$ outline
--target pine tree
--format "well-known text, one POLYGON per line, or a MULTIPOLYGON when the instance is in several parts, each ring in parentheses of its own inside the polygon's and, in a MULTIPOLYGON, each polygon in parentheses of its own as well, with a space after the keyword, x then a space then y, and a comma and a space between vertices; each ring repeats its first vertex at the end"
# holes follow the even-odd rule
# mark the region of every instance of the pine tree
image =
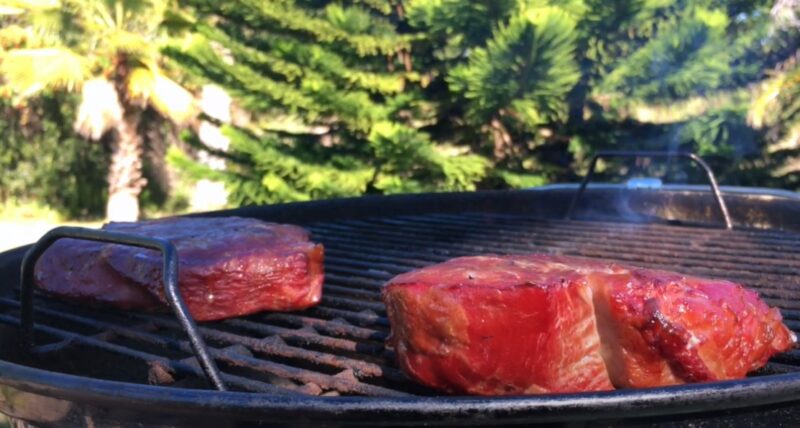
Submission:
POLYGON ((451 69, 447 78, 451 93, 465 100, 466 108, 465 119, 474 127, 488 126, 493 146, 493 159, 500 161, 522 155, 519 139, 543 126, 564 121, 567 115, 566 96, 580 77, 575 59, 576 33, 574 18, 568 13, 553 7, 527 9, 510 18, 507 24, 500 25, 484 47, 475 49, 470 55, 468 61, 451 69))
MULTIPOLYGON (((749 125, 762 133, 765 137, 766 143, 763 149, 765 156, 760 160, 759 170, 766 170, 769 176, 764 181, 772 184, 796 189, 800 189, 800 57, 797 50, 800 43, 800 4, 793 0, 778 0, 770 12, 772 23, 771 30, 774 50, 787 50, 792 54, 786 59, 777 63, 766 79, 756 86, 756 95, 750 103, 747 119, 749 125)), ((784 55, 774 55, 782 59, 784 55)))
POLYGON ((169 49, 169 55, 200 79, 222 84, 252 116, 250 123, 226 129, 233 142, 227 173, 203 171, 176 152, 171 159, 200 175, 213 175, 226 180, 233 191, 233 203, 268 202, 375 193, 521 187, 578 178, 593 152, 606 148, 691 150, 708 157, 729 183, 786 185, 769 170, 787 163, 795 152, 775 148, 792 135, 797 99, 793 61, 799 39, 796 30, 776 29, 770 1, 668 0, 475 0, 316 1, 304 0, 215 2, 190 0, 187 21, 195 30, 193 37, 169 49), (783 95, 768 102, 757 100, 771 88, 783 95), (763 111, 763 127, 751 119, 760 107, 763 111), (784 159, 773 163, 777 149, 784 159))
POLYGON ((591 97, 596 101, 602 100, 588 128, 577 130, 578 142, 602 121, 612 128, 612 137, 603 141, 584 139, 585 144, 572 144, 585 154, 606 147, 637 148, 693 151, 708 159, 723 180, 731 184, 784 185, 769 180, 768 153, 763 151, 765 135, 750 125, 747 119, 758 82, 769 79, 771 71, 797 49, 797 40, 775 34, 770 17, 771 1, 727 2, 698 0, 694 1, 644 1, 626 29, 629 36, 615 39, 616 55, 603 61, 593 85, 591 97))
MULTIPOLYGON (((487 172, 488 161, 468 150, 435 143, 421 128, 426 122, 408 109, 427 109, 408 87, 418 85, 421 79, 413 70, 409 50, 416 35, 397 31, 403 8, 377 1, 361 1, 342 3, 310 1, 265 2, 245 0, 222 3, 194 0, 186 2, 191 8, 185 16, 195 31, 191 38, 168 49, 167 53, 198 77, 222 84, 253 117, 249 124, 226 127, 225 132, 231 139, 227 172, 213 174, 229 183, 232 204, 303 200, 370 193, 473 189, 487 172)), ((173 150, 171 160, 200 176, 212 174, 173 150)))

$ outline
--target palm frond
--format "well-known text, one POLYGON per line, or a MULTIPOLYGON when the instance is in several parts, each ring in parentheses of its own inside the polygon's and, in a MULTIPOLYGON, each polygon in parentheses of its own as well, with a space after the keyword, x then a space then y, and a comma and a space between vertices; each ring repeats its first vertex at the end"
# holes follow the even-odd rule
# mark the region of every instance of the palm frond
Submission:
POLYGON ((43 89, 58 89, 75 90, 89 75, 89 67, 85 58, 68 49, 55 47, 57 48, 27 49, 14 49, 6 52, 0 56, 0 73, 5 81, 5 86, 20 97, 24 98, 32 95, 43 89))
POLYGON ((21 8, 12 6, 4 5, 0 5, 0 16, 9 16, 19 15, 25 12, 25 10, 21 8))
POLYGON ((134 58, 138 58, 142 61, 149 61, 155 53, 152 41, 146 40, 141 34, 137 34, 123 29, 117 29, 107 34, 103 44, 103 48, 109 55, 113 55, 117 53, 124 53, 134 58))
POLYGON ((24 11, 51 9, 56 9, 62 6, 62 3, 58 0, 3 0, 3 7, 14 8, 24 11))
POLYGON ((136 104, 143 107, 148 103, 152 93, 155 89, 155 78, 154 74, 149 68, 143 67, 138 67, 130 72, 126 86, 127 90, 127 99, 136 104))
POLYGON ((117 91, 112 83, 102 78, 96 78, 85 82, 82 88, 82 97, 74 127, 77 133, 93 140, 98 140, 109 130, 116 126, 123 117, 123 109, 117 91))
POLYGON ((25 28, 17 25, 8 25, 0 29, 0 49, 4 50, 18 48, 26 46, 29 38, 30 34, 25 28))
POLYGON ((193 94, 176 82, 157 71, 153 71, 153 88, 149 98, 150 104, 161 114, 175 123, 182 124, 186 123, 196 115, 198 110, 193 94))
POLYGON ((26 28, 32 35, 26 46, 30 48, 47 46, 60 45, 64 28, 73 24, 71 13, 72 9, 57 0, 12 0, 3 2, 3 7, 8 8, 10 13, 14 8, 20 13, 14 13, 26 21, 26 28))

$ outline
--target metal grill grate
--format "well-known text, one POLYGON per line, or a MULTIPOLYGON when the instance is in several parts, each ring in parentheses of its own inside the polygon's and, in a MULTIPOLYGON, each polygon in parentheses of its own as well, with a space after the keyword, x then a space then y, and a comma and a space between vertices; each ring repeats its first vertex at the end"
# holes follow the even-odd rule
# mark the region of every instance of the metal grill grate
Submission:
MULTIPOLYGON (((200 330, 230 389, 281 394, 386 396, 429 395, 433 393, 409 381, 394 363, 393 355, 382 345, 390 329, 380 297, 380 285, 398 273, 465 254, 536 252, 603 258, 638 265, 743 282, 760 293, 770 305, 779 306, 790 329, 800 332, 800 235, 784 232, 745 230, 732 231, 687 227, 537 219, 518 215, 469 213, 402 216, 308 224, 314 239, 326 247, 326 281, 321 305, 298 313, 267 313, 201 325, 200 330)), ((177 321, 169 316, 82 308, 41 298, 36 306, 37 345, 33 359, 12 353, 0 357, 30 365, 92 377, 180 387, 207 388, 203 374, 177 321)), ((756 375, 766 375, 800 370, 800 352, 793 351, 777 356, 756 375)), ((14 330, 19 322, 19 302, 14 299, 0 299, 0 329, 14 330)))

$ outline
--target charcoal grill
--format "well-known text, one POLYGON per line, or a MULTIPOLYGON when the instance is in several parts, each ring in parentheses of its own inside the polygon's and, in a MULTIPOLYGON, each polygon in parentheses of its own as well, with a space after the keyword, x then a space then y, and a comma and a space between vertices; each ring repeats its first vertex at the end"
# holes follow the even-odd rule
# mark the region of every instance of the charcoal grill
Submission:
POLYGON ((682 426, 690 422, 699 426, 800 426, 800 351, 791 351, 775 357, 760 371, 743 380, 613 392, 494 398, 440 396, 406 379, 383 344, 390 328, 380 298, 380 285, 395 274, 458 256, 485 253, 538 252, 610 259, 638 265, 739 281, 758 291, 769 304, 779 307, 789 327, 800 333, 800 199, 793 193, 770 190, 721 188, 724 210, 706 186, 663 186, 657 189, 613 185, 581 187, 560 185, 529 190, 357 198, 237 209, 204 214, 214 216, 242 216, 304 225, 326 249, 326 281, 320 306, 296 313, 266 313, 199 325, 198 332, 220 373, 220 380, 229 391, 217 391, 207 377, 182 322, 168 314, 149 314, 84 308, 41 297, 35 297, 35 344, 27 350, 24 329, 20 329, 19 271, 26 247, 0 254, 0 411, 35 426, 189 426, 312 425, 317 426, 463 424, 503 425, 541 423, 581 426, 637 425, 682 426), (725 211, 734 229, 725 230, 725 211))

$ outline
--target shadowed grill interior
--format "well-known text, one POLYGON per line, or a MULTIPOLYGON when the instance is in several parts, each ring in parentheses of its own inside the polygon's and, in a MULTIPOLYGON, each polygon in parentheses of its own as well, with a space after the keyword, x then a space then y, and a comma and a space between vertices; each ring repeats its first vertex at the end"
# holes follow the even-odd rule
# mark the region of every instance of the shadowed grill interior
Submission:
MULTIPOLYGON (((387 396, 434 394, 408 380, 394 363, 393 354, 383 346, 390 327, 380 297, 380 286, 396 274, 459 256, 492 253, 549 253, 609 259, 645 267, 660 268, 696 275, 734 280, 754 289, 771 305, 779 307, 789 328, 800 332, 800 234, 785 231, 727 230, 668 225, 549 220, 511 214, 464 213, 415 215, 313 223, 305 225, 312 233, 312 239, 325 245, 326 253, 324 296, 320 306, 297 313, 267 313, 201 325, 201 330, 228 386, 233 390, 282 394, 387 396)), ((16 351, 0 351, 1 358, 52 370, 99 378, 191 388, 209 388, 177 321, 166 314, 131 313, 85 308, 37 297, 36 310, 37 345, 33 359, 16 351)), ((793 351, 777 356, 755 376, 800 371, 800 353, 793 351)), ((4 297, 0 301, 0 330, 15 331, 19 321, 18 300, 4 297)))

